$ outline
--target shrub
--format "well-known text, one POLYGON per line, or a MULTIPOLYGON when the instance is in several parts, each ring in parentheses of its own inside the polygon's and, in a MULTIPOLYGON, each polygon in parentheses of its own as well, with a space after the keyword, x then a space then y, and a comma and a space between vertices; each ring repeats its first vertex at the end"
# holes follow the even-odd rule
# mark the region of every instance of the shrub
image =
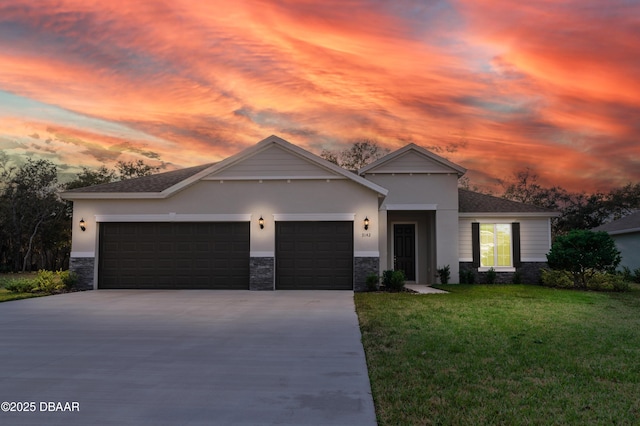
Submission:
POLYGON ((405 280, 406 278, 404 272, 399 270, 387 270, 383 272, 383 284, 386 291, 393 292, 398 292, 404 290, 405 280))
POLYGON ((573 288, 574 286, 573 280, 570 277, 570 273, 566 271, 556 270, 543 269, 541 272, 541 281, 542 285, 547 287, 568 288, 573 288))
POLYGON ((35 280, 36 282, 36 287, 33 291, 38 291, 44 293, 51 294, 56 293, 60 291, 65 289, 65 285, 62 280, 61 274, 51 271, 47 271, 42 269, 38 271, 38 275, 35 280))
POLYGON ((437 271, 441 284, 448 284, 451 275, 450 270, 450 265, 446 265, 446 266, 437 269, 437 271))
POLYGON ((378 286, 380 278, 376 273, 371 273, 366 277, 366 281, 367 291, 374 291, 378 290, 378 286))
POLYGON ((65 288, 68 290, 74 289, 78 281, 78 275, 74 272, 68 270, 66 271, 60 270, 56 272, 60 278, 61 281, 65 288))
POLYGON ((459 271, 459 279, 460 283, 465 284, 474 284, 475 282, 475 275, 472 269, 464 269, 459 271))
POLYGON ((609 291, 624 292, 630 289, 628 282, 626 282, 622 276, 618 274, 595 272, 589 279, 587 283, 587 288, 596 291, 609 291))
POLYGON ((18 278, 20 279, 5 280, 4 286, 7 290, 16 293, 26 293, 33 292, 37 285, 34 279, 24 278, 18 278))
POLYGON ((492 267, 490 267, 485 276, 487 285, 488 284, 493 284, 495 283, 497 278, 497 274, 494 268, 492 267))
POLYGON ((614 240, 605 232, 596 232, 584 230, 573 230, 566 235, 558 236, 547 256, 548 264, 551 269, 568 271, 573 275, 574 286, 587 289, 587 282, 596 272, 613 272, 621 260, 620 252, 616 248, 614 240))

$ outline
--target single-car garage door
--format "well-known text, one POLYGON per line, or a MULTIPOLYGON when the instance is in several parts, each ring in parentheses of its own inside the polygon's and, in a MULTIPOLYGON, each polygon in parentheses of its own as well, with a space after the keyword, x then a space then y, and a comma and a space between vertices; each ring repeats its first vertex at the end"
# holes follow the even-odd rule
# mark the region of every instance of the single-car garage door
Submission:
POLYGON ((353 290, 353 222, 344 221, 300 222, 276 222, 276 289, 325 289, 329 290, 338 289, 353 290))
POLYGON ((100 223, 98 287, 105 289, 249 289, 249 240, 250 226, 248 222, 174 222, 170 223, 100 223))

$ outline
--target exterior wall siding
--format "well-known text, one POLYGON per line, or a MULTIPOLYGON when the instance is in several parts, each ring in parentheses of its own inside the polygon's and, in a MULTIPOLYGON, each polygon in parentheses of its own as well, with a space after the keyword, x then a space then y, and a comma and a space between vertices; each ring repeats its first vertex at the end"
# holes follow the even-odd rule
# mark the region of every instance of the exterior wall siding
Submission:
POLYGON ((614 240, 618 249, 621 253, 622 259, 620 266, 621 267, 625 266, 633 270, 640 268, 640 232, 633 233, 614 235, 611 236, 614 240))
POLYGON ((549 230, 549 223, 547 218, 521 218, 515 217, 497 217, 459 218, 459 245, 458 249, 460 261, 470 261, 472 258, 472 249, 471 222, 490 223, 507 223, 520 222, 521 248, 521 258, 523 262, 539 262, 545 260, 551 244, 549 230))

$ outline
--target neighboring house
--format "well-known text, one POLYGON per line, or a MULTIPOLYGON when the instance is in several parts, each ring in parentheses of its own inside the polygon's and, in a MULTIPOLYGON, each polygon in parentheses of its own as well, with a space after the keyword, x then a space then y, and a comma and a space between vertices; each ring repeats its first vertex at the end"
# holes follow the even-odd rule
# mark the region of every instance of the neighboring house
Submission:
POLYGON ((61 196, 74 202, 71 268, 80 275, 81 283, 88 288, 205 288, 262 290, 285 289, 365 289, 367 275, 389 269, 404 269, 408 281, 420 284, 437 283, 437 268, 450 265, 452 282, 458 282, 459 266, 482 272, 493 266, 506 281, 517 268, 534 277, 551 245, 550 220, 556 212, 456 188, 458 179, 467 170, 412 143, 361 169, 358 173, 349 172, 274 135, 258 144, 220 162, 135 179, 66 191, 61 196))
POLYGON ((615 242, 618 249, 621 253, 622 259, 620 267, 627 267, 633 270, 640 268, 640 210, 620 219, 600 226, 593 229, 593 231, 605 231, 612 237, 615 242))

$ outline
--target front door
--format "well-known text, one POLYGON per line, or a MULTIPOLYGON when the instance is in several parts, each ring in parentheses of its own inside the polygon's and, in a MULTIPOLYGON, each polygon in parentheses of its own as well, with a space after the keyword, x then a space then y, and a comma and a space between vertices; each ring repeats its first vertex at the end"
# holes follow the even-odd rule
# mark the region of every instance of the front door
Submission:
POLYGON ((393 230, 394 232, 394 269, 404 271, 407 281, 416 281, 415 267, 416 263, 415 254, 415 224, 394 224, 393 230))

